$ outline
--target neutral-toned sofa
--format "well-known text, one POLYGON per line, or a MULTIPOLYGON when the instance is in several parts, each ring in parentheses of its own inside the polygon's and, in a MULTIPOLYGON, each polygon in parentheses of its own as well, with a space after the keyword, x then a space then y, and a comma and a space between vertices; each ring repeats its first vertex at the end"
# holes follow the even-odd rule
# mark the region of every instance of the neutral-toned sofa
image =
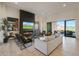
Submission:
POLYGON ((52 36, 48 36, 40 37, 35 39, 34 44, 35 48, 41 52, 46 55, 48 55, 52 52, 53 52, 54 49, 62 43, 62 36, 60 35, 54 36, 56 35, 50 35, 52 36))

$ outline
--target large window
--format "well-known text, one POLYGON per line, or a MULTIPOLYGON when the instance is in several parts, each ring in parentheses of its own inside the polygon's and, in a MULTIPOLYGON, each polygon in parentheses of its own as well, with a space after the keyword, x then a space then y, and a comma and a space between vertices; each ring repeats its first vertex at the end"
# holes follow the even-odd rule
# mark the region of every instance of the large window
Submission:
POLYGON ((74 19, 68 19, 70 20, 66 20, 58 21, 56 22, 57 26, 57 30, 62 34, 67 37, 76 37, 76 32, 75 34, 76 26, 75 28, 76 20, 74 19))
POLYGON ((75 27, 76 21, 74 20, 67 20, 66 23, 66 36, 71 37, 75 37, 76 36, 75 31, 76 28, 75 27))
POLYGON ((57 21, 57 30, 60 31, 61 34, 65 33, 64 32, 64 21, 57 21))

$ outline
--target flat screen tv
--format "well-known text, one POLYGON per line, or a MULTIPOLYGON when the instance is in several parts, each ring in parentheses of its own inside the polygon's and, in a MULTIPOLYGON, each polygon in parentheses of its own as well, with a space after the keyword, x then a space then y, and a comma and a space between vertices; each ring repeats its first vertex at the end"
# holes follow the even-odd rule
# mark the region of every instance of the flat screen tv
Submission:
POLYGON ((23 29, 26 30, 32 31, 33 29, 33 27, 34 23, 32 22, 23 22, 23 29))

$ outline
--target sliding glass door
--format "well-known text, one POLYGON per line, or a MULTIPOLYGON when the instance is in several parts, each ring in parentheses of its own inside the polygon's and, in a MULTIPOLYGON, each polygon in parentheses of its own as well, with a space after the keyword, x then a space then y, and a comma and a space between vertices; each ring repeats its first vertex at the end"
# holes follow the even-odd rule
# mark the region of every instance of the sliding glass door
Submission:
POLYGON ((65 28, 66 26, 65 32, 66 30, 65 36, 70 37, 76 37, 75 31, 76 29, 75 23, 76 25, 76 20, 68 20, 64 21, 66 22, 65 28))
POLYGON ((76 20, 74 19, 68 19, 70 20, 66 20, 58 21, 56 22, 57 26, 57 31, 58 31, 62 34, 67 37, 76 37, 76 32, 75 34, 76 28, 75 23, 76 25, 76 20))

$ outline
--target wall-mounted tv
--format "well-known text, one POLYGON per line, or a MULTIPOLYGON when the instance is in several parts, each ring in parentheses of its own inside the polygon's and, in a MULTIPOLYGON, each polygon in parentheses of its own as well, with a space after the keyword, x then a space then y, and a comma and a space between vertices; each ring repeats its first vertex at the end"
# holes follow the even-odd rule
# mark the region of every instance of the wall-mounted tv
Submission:
POLYGON ((30 31, 31 30, 32 32, 34 24, 33 22, 23 22, 23 29, 25 30, 29 30, 30 31))

